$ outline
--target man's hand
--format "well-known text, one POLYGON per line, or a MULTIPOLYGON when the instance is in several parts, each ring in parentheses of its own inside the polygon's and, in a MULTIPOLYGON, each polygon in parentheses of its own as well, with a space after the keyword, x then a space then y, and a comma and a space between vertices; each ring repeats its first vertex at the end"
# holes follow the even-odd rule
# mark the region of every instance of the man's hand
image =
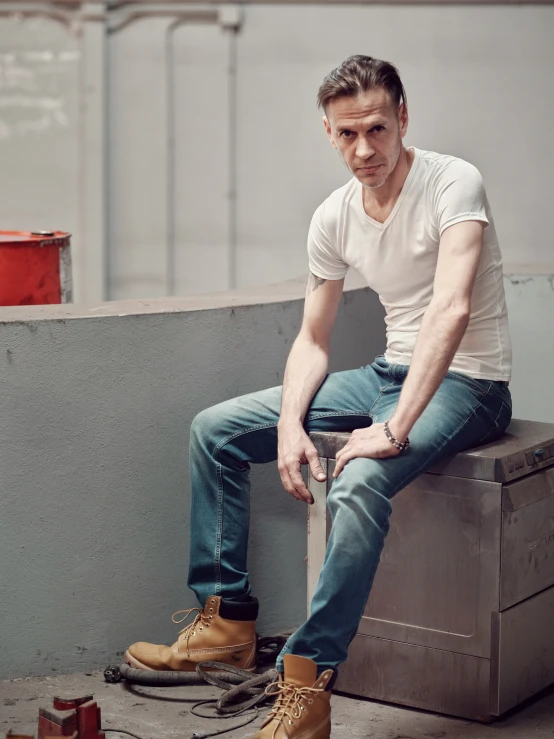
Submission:
POLYGON ((398 456, 401 452, 391 443, 385 434, 384 429, 384 424, 376 423, 367 428, 353 431, 347 444, 336 454, 336 464, 333 477, 337 478, 346 463, 352 459, 362 457, 380 459, 398 456))
POLYGON ((313 477, 322 483, 326 477, 320 463, 318 452, 301 425, 296 425, 292 427, 278 428, 278 435, 279 439, 278 446, 278 467, 282 482, 286 491, 298 500, 303 500, 311 505, 315 501, 304 483, 300 470, 302 464, 309 464, 313 477))

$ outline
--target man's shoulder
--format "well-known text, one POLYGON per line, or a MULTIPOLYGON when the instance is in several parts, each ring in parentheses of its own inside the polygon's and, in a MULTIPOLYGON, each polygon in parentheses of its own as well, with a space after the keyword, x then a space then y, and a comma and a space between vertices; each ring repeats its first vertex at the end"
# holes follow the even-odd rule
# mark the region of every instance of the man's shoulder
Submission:
POLYGON ((316 215, 320 218, 327 227, 332 227, 337 224, 344 212, 345 208, 351 201, 356 191, 357 179, 351 178, 347 183, 333 191, 320 205, 316 211, 316 215))
POLYGON ((331 209, 339 207, 344 203, 350 201, 355 192, 358 181, 353 177, 342 186, 334 190, 325 200, 322 204, 327 208, 331 209))
POLYGON ((481 174, 475 165, 468 161, 460 157, 453 155, 424 150, 419 150, 419 156, 421 164, 421 172, 423 177, 437 183, 443 179, 480 178, 481 174))

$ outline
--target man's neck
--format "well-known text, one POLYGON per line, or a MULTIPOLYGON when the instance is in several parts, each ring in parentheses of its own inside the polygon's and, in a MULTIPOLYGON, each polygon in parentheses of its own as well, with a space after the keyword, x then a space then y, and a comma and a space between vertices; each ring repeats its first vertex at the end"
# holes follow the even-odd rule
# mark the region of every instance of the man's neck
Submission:
POLYGON ((382 222, 386 219, 394 207, 409 173, 411 167, 414 159, 414 150, 408 150, 402 147, 401 152, 396 167, 382 187, 375 189, 363 187, 363 203, 364 209, 369 216, 382 222))

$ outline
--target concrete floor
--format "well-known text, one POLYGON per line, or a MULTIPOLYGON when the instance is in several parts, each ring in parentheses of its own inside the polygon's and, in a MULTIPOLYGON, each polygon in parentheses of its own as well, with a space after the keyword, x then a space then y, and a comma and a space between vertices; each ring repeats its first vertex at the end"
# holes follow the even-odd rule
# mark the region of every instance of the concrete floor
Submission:
MULTIPOLYGON (((9 732, 36 735, 38 707, 51 705, 52 696, 76 697, 92 693, 101 707, 103 728, 125 729, 138 735, 143 739, 161 739, 173 737, 190 739, 194 733, 215 731, 228 724, 238 723, 239 719, 216 721, 198 718, 190 714, 191 705, 200 699, 218 697, 219 691, 208 686, 164 688, 137 686, 130 688, 123 683, 109 684, 104 682, 102 672, 0 681, 0 737, 9 732)), ((485 725, 338 695, 333 696, 333 739, 513 739, 554 739, 554 687, 496 723, 485 725)), ((241 739, 251 736, 262 717, 249 726, 223 735, 224 739, 241 739)), ((123 734, 109 733, 106 739, 127 739, 123 734)))

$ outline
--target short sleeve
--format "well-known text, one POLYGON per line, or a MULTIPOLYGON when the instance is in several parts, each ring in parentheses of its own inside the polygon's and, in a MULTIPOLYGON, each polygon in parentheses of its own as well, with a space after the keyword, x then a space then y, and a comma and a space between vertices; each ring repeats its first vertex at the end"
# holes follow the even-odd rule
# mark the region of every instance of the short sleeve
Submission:
POLYGON ((434 208, 440 236, 445 229, 459 222, 473 220, 480 221, 488 225, 489 221, 486 212, 486 195, 483 180, 478 170, 472 164, 460 159, 453 159, 439 174, 435 183, 434 200, 434 208))
POLYGON ((311 273, 323 279, 334 280, 342 279, 347 274, 349 267, 340 257, 326 227, 324 218, 325 212, 325 202, 315 212, 311 222, 308 237, 308 246, 309 268, 311 273))

